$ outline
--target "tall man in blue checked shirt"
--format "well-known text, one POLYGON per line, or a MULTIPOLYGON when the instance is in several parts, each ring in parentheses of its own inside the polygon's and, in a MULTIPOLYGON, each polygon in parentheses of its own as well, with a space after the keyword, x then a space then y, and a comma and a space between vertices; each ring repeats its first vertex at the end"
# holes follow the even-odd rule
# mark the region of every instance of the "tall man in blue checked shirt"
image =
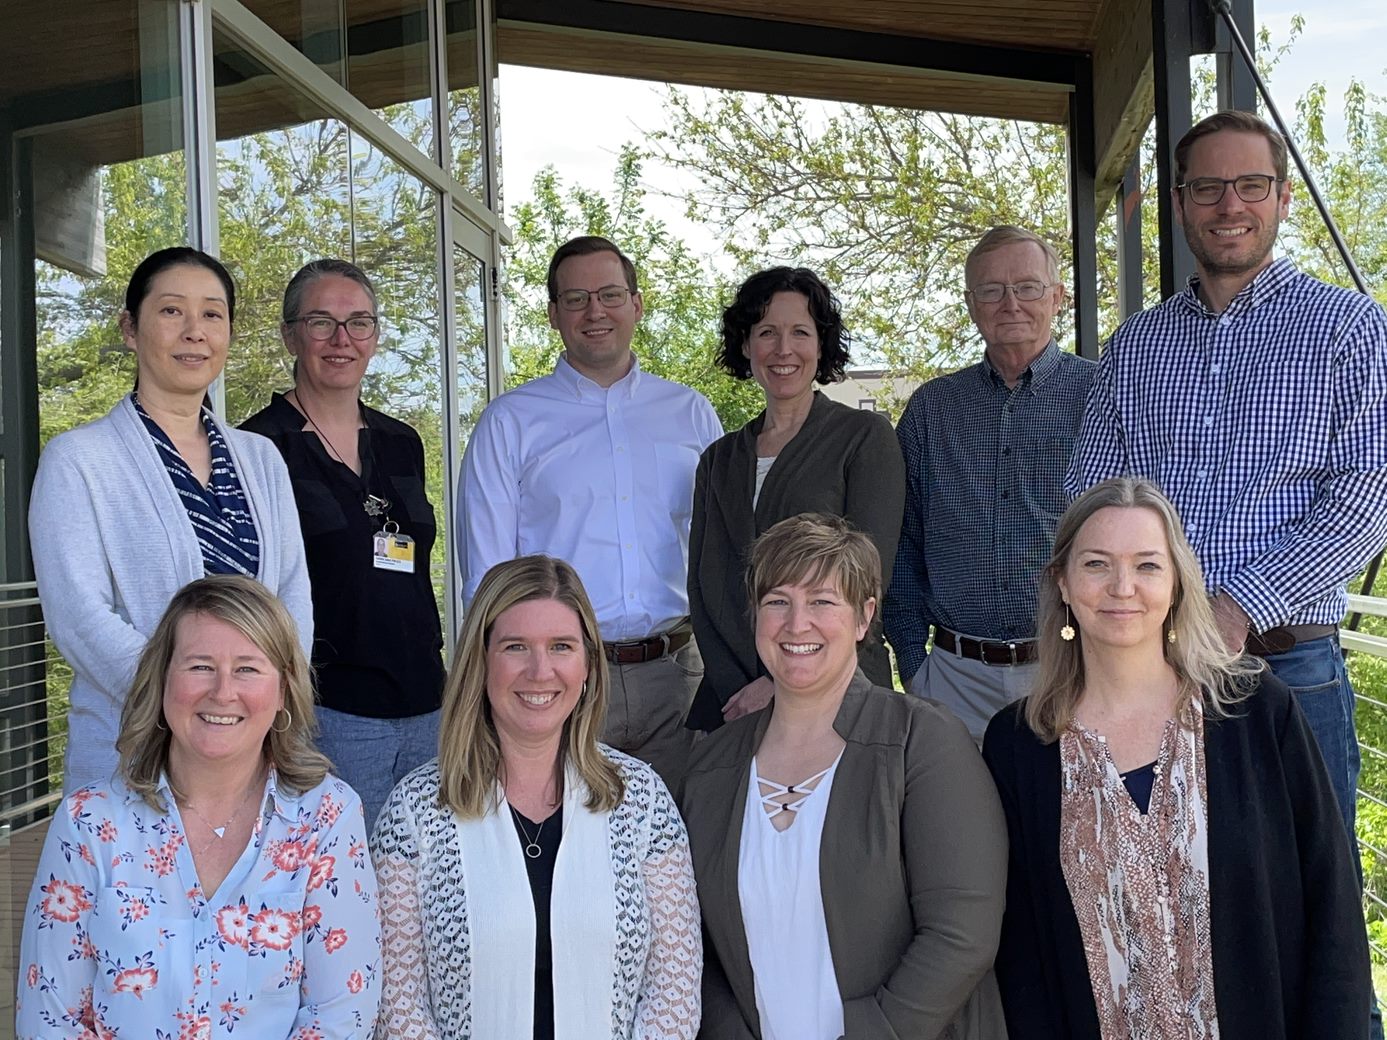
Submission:
POLYGON ((1359 757, 1354 728, 1354 702, 1335 629, 1346 608, 1346 584, 1387 540, 1387 316, 1372 299, 1299 273, 1289 259, 1272 257, 1277 231, 1290 206, 1286 145, 1278 133, 1254 115, 1230 110, 1198 122, 1177 145, 1174 205, 1198 269, 1183 292, 1122 324, 1103 353, 1066 485, 1071 495, 1111 475, 1135 474, 1155 480, 1175 502, 1199 559, 1226 645, 1264 656, 1272 671, 1293 688, 1319 742, 1348 831, 1352 836, 1359 757))
POLYGON ((926 382, 912 395, 897 431, 906 465, 907 493, 902 533, 883 616, 886 634, 896 653, 901 678, 911 692, 940 701, 959 716, 979 743, 992 715, 1029 690, 1033 672, 1037 577, 1048 559, 1056 523, 1065 506, 1063 481, 1095 365, 1057 348, 1051 327, 1066 299, 1055 250, 1035 233, 1004 225, 984 234, 965 260, 965 302, 986 346, 981 362, 926 382), (926 652, 932 628, 933 650, 926 652))
POLYGON ((682 726, 703 671, 688 619, 687 561, 694 478, 700 453, 724 432, 711 404, 698 392, 643 371, 630 346, 644 307, 633 264, 613 243, 595 235, 569 240, 555 252, 548 270, 549 319, 565 345, 554 371, 502 395, 487 406, 469 440, 458 489, 456 547, 465 603, 469 603, 488 567, 523 554, 543 553, 567 560, 577 571, 593 605, 611 670, 610 699, 603 741, 651 763, 674 792, 681 786, 693 735, 682 726))

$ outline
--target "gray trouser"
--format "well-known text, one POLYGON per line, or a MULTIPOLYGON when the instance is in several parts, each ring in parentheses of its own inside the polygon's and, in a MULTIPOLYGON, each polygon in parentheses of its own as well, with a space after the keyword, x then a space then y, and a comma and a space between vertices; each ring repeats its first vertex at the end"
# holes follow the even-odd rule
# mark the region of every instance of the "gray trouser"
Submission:
POLYGON ((1033 663, 1018 665, 991 665, 935 648, 907 685, 910 693, 937 701, 949 709, 964 723, 976 743, 981 744, 986 727, 992 716, 1013 701, 1028 694, 1037 666, 1033 663))
POLYGON ((703 673, 703 663, 695 642, 691 640, 684 648, 661 658, 637 664, 610 665, 610 695, 602 742, 651 764, 675 796, 679 795, 687 768, 693 733, 683 725, 703 673))

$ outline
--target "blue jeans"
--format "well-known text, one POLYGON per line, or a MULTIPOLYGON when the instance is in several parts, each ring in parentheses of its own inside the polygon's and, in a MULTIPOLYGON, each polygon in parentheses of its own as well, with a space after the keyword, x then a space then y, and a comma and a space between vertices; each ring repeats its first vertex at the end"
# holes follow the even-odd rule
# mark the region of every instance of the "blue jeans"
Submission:
MULTIPOLYGON (((1332 788, 1350 838, 1354 863, 1362 881, 1362 873, 1355 827, 1357 787, 1361 761, 1355 726, 1355 695, 1349 680, 1337 637, 1332 635, 1298 644, 1286 653, 1267 656, 1266 661, 1272 672, 1291 688, 1317 742, 1328 772, 1332 788)), ((1379 1009, 1375 1000, 1371 1009, 1371 1040, 1383 1040, 1383 1028, 1379 1009)))
POLYGON ((319 728, 317 747, 333 762, 333 772, 351 786, 362 799, 368 835, 372 829, 376 817, 394 786, 415 768, 437 756, 440 711, 405 718, 374 718, 343 713, 318 705, 315 710, 319 728))

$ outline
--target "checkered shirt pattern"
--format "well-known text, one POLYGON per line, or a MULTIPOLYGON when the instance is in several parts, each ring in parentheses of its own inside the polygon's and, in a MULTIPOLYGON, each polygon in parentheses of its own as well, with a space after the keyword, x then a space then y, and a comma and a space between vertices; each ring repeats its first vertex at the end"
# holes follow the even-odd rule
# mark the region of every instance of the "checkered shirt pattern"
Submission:
POLYGON ((1063 478, 1080 425, 1084 400, 1097 366, 1063 351, 1051 342, 1011 389, 986 361, 924 383, 912 396, 897 429, 907 472, 907 492, 901 539, 883 613, 885 631, 896 653, 901 675, 907 682, 923 663, 931 623, 975 637, 997 640, 1026 640, 1034 635, 1038 574, 1047 561, 1057 520, 1065 505, 1063 478))
POLYGON ((1338 622, 1346 610, 1345 584, 1387 540, 1387 315, 1371 298, 1304 276, 1284 257, 1265 269, 1217 315, 1197 298, 1197 278, 1171 299, 1126 321, 1114 334, 1100 361, 1065 490, 1071 495, 1107 477, 1131 473, 1159 483, 1176 505, 1203 568, 1208 589, 1226 591, 1249 613, 1255 631, 1285 624, 1338 622))

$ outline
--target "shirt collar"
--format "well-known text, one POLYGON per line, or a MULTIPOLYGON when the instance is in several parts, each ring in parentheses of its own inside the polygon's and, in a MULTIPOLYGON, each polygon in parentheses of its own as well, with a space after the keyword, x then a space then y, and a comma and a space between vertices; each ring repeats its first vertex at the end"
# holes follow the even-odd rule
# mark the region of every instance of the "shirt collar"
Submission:
POLYGON ((567 360, 566 351, 560 353, 553 374, 556 379, 570 390, 575 398, 581 400, 586 394, 595 394, 604 397, 611 392, 617 392, 629 399, 635 396, 642 374, 639 359, 633 352, 631 370, 609 388, 605 388, 578 372, 567 360))
MULTIPOLYGON (((264 800, 261 810, 262 817, 267 804, 273 813, 290 822, 297 820, 300 798, 279 790, 277 783, 277 771, 271 766, 268 775, 264 800)), ((161 771, 156 791, 167 806, 174 803, 174 795, 165 770, 161 771)), ((126 802, 141 800, 141 796, 121 782, 126 802)))
MULTIPOLYGON (((1223 313, 1227 314, 1254 309, 1276 296, 1287 286, 1300 276, 1298 270, 1290 257, 1283 256, 1274 259, 1270 265, 1254 277, 1252 281, 1235 295, 1223 313)), ((1191 274, 1181 295, 1182 301, 1191 308, 1208 317, 1219 317, 1216 313, 1206 306, 1198 294, 1200 280, 1197 273, 1191 274)))
MULTIPOLYGON (((1060 361, 1060 351, 1053 337, 1043 350, 1033 360, 1018 380, 1017 388, 1035 389, 1042 385, 1058 369, 1060 361)), ((1006 382, 992 365, 989 358, 984 352, 982 370, 983 377, 994 385, 1006 388, 1006 382)))

